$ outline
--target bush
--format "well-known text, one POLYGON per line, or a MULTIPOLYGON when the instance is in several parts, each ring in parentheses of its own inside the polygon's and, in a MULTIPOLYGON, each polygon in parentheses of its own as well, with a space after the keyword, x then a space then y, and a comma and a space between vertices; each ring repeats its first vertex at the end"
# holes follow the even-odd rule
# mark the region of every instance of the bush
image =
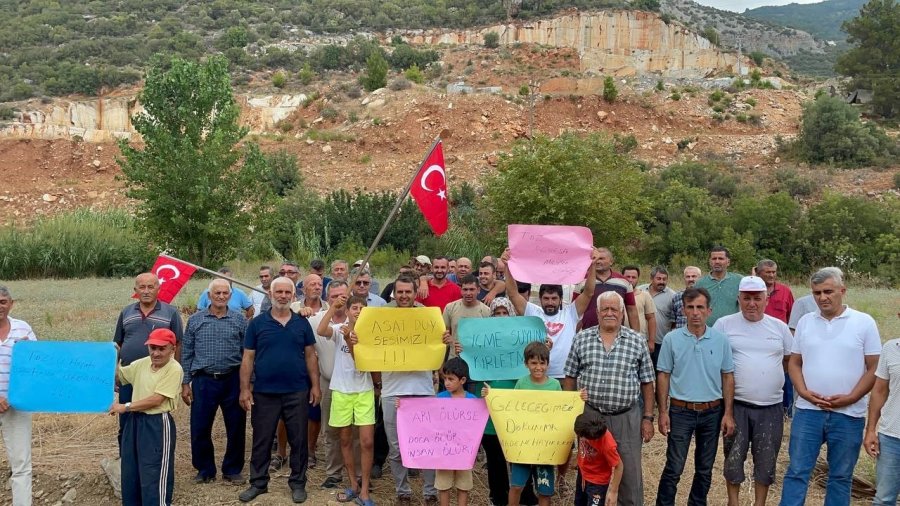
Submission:
POLYGON ((366 61, 367 67, 367 71, 366 75, 361 77, 361 83, 367 91, 373 91, 386 86, 387 82, 388 63, 381 54, 376 52, 371 54, 366 61))
POLYGON ((272 78, 272 83, 275 87, 280 89, 284 87, 286 83, 286 77, 284 73, 279 71, 274 74, 272 78))
POLYGON ((484 46, 488 48, 499 48, 499 34, 493 31, 492 31, 485 34, 483 38, 484 40, 484 46))
POLYGON ((804 104, 798 145, 802 157, 812 163, 833 163, 850 166, 860 166, 874 163, 878 158, 894 158, 891 148, 891 141, 877 125, 860 121, 859 113, 850 105, 837 98, 823 96, 814 101, 804 104))
POLYGON ((405 90, 411 88, 412 84, 404 77, 399 77, 391 81, 389 89, 393 91, 398 91, 405 90))
POLYGON ((438 60, 439 56, 437 52, 433 50, 417 50, 406 44, 401 44, 395 48, 393 52, 388 56, 388 60, 392 68, 399 70, 407 69, 415 65, 421 69, 438 60))
POLYGON ((744 100, 744 102, 752 108, 756 107, 758 101, 751 97, 744 100))
POLYGON ((682 97, 680 92, 676 91, 674 91, 670 96, 671 99, 675 101, 680 101, 680 100, 682 97))
POLYGON ((419 84, 424 83, 424 76, 417 64, 412 64, 404 73, 405 78, 414 83, 419 84))
POLYGON ((529 86, 526 84, 524 84, 520 87, 518 92, 519 96, 526 97, 531 94, 529 86))
POLYGON ((603 96, 604 100, 610 103, 614 102, 616 100, 618 93, 614 80, 611 76, 607 76, 604 80, 603 91, 603 96))
POLYGON ((713 102, 717 102, 721 100, 723 98, 724 94, 721 90, 715 90, 710 94, 709 99, 713 102))
POLYGON ((305 62, 298 74, 298 79, 302 85, 308 85, 316 78, 316 73, 312 69, 309 62, 305 62))
POLYGON ((893 181, 894 189, 899 190, 900 190, 900 172, 894 174, 893 181))
POLYGON ((776 172, 775 177, 779 187, 787 192, 792 197, 808 197, 815 193, 818 189, 818 182, 812 178, 806 177, 799 174, 794 170, 790 169, 784 169, 776 172))
POLYGON ((658 80, 656 84, 655 89, 658 91, 664 91, 664 84, 663 80, 658 80))
POLYGON ((762 66, 766 55, 759 51, 752 51, 749 55, 752 61, 758 66, 762 66))

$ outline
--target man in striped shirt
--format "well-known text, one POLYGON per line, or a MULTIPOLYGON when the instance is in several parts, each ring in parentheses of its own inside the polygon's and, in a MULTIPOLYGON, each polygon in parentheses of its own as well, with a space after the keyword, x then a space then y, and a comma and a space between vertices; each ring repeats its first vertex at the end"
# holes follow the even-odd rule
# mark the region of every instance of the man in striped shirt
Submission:
POLYGON ((13 506, 30 506, 32 493, 31 437, 32 427, 31 414, 11 407, 7 399, 13 346, 20 341, 37 340, 35 335, 28 323, 8 316, 14 302, 7 287, 0 285, 0 427, 9 463, 13 506))

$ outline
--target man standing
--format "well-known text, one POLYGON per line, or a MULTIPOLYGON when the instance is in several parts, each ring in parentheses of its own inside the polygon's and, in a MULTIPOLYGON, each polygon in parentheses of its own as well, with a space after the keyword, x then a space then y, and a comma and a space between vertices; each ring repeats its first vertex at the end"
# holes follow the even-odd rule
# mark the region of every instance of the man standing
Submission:
POLYGON ((291 449, 289 485, 292 491, 292 500, 296 503, 306 502, 306 491, 308 451, 307 444, 307 418, 309 405, 318 405, 321 398, 318 363, 314 347, 315 338, 308 321, 289 310, 295 295, 296 284, 288 278, 278 277, 271 284, 272 310, 252 320, 246 332, 240 375, 240 405, 251 414, 252 438, 250 487, 239 495, 240 502, 249 502, 268 491, 271 450, 279 419, 284 420, 291 449))
POLYGON ((733 407, 734 389, 734 366, 728 337, 705 325, 711 312, 709 292, 702 288, 690 288, 684 291, 683 298, 687 324, 684 328, 673 330, 664 338, 657 365, 658 374, 657 397, 659 412, 659 429, 661 434, 667 436, 666 464, 659 482, 656 502, 657 506, 671 506, 675 504, 677 489, 685 464, 692 437, 695 437, 695 471, 687 504, 693 506, 705 505, 711 484, 712 470, 716 455, 720 430, 728 438, 734 433, 733 407))
MULTIPOLYGON (((147 340, 153 329, 166 328, 172 331, 176 337, 176 361, 180 354, 180 344, 183 333, 182 321, 177 307, 158 301, 159 279, 153 273, 144 273, 136 276, 134 290, 138 297, 138 302, 126 306, 120 314, 117 321, 113 340, 119 348, 119 358, 123 366, 127 366, 134 361, 148 356, 147 340)), ((132 384, 122 384, 119 389, 119 403, 124 404, 131 401, 133 389, 132 384)), ((119 417, 120 426, 119 437, 121 441, 122 429, 130 414, 126 413, 119 417)))
POLYGON ((181 396, 185 403, 191 407, 191 447, 192 463, 198 473, 194 479, 195 483, 209 483, 216 479, 216 470, 212 432, 217 410, 222 410, 226 434, 226 447, 222 464, 223 479, 234 484, 243 484, 245 480, 241 474, 244 464, 246 414, 239 404, 240 383, 239 376, 242 349, 247 321, 240 313, 230 309, 227 305, 232 288, 226 280, 214 279, 209 286, 211 304, 208 310, 202 310, 189 317, 183 340, 182 365, 184 372, 181 396))
MULTIPOLYGON (((268 293, 272 278, 272 268, 267 265, 262 265, 259 270, 259 276, 260 284, 255 287, 258 289, 268 293)), ((255 290, 250 292, 250 297, 253 304, 254 312, 254 316, 261 314, 263 302, 267 300, 268 296, 255 290)), ((271 303, 269 300, 268 304, 270 308, 271 303)))
POLYGON ((648 343, 648 348, 652 351, 654 348, 656 332, 657 332, 656 309, 653 299, 646 291, 637 288, 637 282, 640 276, 640 270, 638 266, 634 265, 623 266, 622 276, 632 285, 634 293, 639 321, 639 329, 639 333, 644 336, 648 343))
MULTIPOLYGON (((286 261, 282 263, 278 273, 278 277, 286 277, 292 281, 295 285, 295 302, 300 293, 302 293, 299 287, 301 284, 299 267, 295 263, 286 261)), ((265 314, 272 309, 271 297, 269 294, 261 305, 260 311, 265 314)))
MULTIPOLYGON (((370 284, 369 291, 377 295, 379 294, 381 290, 379 282, 373 277, 370 284)), ((355 269, 361 268, 363 270, 371 272, 370 264, 367 261, 363 267, 363 260, 361 259, 354 262, 352 268, 355 269)))
MULTIPOLYGON (((766 284, 768 301, 764 313, 788 324, 794 303, 794 297, 791 290, 787 285, 777 282, 777 265, 773 260, 763 259, 756 264, 756 273, 766 284)), ((790 414, 792 410, 794 393, 792 383, 786 369, 784 375, 785 379, 782 405, 786 414, 790 414)))
MULTIPOLYGON (((231 293, 231 297, 228 301, 228 308, 234 311, 243 311, 245 315, 248 319, 253 317, 253 301, 241 290, 236 290, 232 288, 231 293)), ((210 305, 209 289, 205 289, 201 294, 196 305, 198 310, 206 310, 210 305)), ((223 267, 218 270, 218 273, 229 277, 233 277, 233 273, 231 269, 227 267, 223 267)))
POLYGON ((870 398, 867 425, 865 435, 865 448, 869 455, 877 459, 877 484, 873 506, 895 506, 900 498, 900 339, 894 339, 885 343, 875 375, 876 379, 870 398))
POLYGON ((477 299, 478 289, 478 282, 473 275, 468 275, 460 280, 461 288, 457 287, 461 292, 461 299, 448 303, 443 311, 443 318, 446 328, 450 331, 450 335, 452 340, 449 347, 449 356, 452 357, 456 356, 454 344, 458 339, 457 329, 461 319, 466 318, 478 317, 482 318, 491 316, 491 312, 489 307, 477 299))
POLYGON ((447 277, 453 282, 459 284, 462 278, 470 274, 473 274, 472 267, 472 263, 470 259, 466 257, 461 257, 456 260, 456 272, 452 275, 447 277))
POLYGON ((446 306, 452 302, 460 299, 461 295, 460 286, 448 280, 447 278, 449 263, 448 259, 442 255, 433 259, 433 278, 428 281, 428 296, 417 301, 428 307, 437 307, 443 312, 446 306))
POLYGON ((739 288, 740 313, 726 316, 718 320, 713 328, 727 336, 732 349, 735 387, 734 408, 735 431, 733 435, 724 439, 725 464, 724 469, 729 506, 738 506, 740 487, 745 480, 744 465, 749 449, 753 452, 755 505, 766 505, 769 487, 774 483, 776 464, 781 445, 783 429, 782 389, 784 373, 792 344, 792 337, 786 323, 764 313, 767 303, 767 285, 760 277, 748 276, 742 279, 739 288))
MULTIPOLYGON (((683 297, 684 289, 673 296, 672 307, 672 318, 673 316, 672 330, 686 326, 687 320, 684 312, 683 297)), ((701 268, 694 266, 687 266, 683 272, 683 277, 685 284, 685 289, 693 287, 702 274, 701 268)))
MULTIPOLYGON (((309 268, 309 272, 318 276, 322 282, 323 290, 326 290, 328 285, 332 280, 331 278, 325 275, 325 264, 323 260, 319 259, 314 259, 310 261, 309 268)), ((298 292, 303 290, 305 279, 298 284, 298 292)))
POLYGON ((825 500, 827 506, 849 504, 852 478, 862 442, 867 402, 866 397, 875 382, 875 371, 881 350, 881 340, 873 317, 842 304, 846 290, 841 269, 827 266, 810 276, 810 285, 819 310, 801 318, 795 333, 789 365, 789 372, 798 396, 790 435, 789 452, 790 462, 784 478, 781 506, 801 505, 805 503, 810 476, 823 443, 827 446, 828 475, 825 500))
POLYGON ((316 274, 308 274, 301 283, 303 298, 291 304, 291 310, 307 318, 320 312, 327 311, 327 306, 322 299, 323 289, 323 279, 316 274))
POLYGON ((730 263, 730 253, 725 247, 717 246, 711 249, 709 259, 710 273, 698 280, 696 286, 707 290, 712 298, 710 302, 712 311, 707 323, 710 327, 721 317, 739 312, 737 300, 738 296, 738 286, 742 276, 736 273, 732 273, 727 270, 730 263))
POLYGON ((331 267, 331 273, 332 281, 337 280, 348 281, 347 277, 349 273, 349 265, 347 261, 339 259, 332 262, 331 267))
POLYGON ((116 375, 120 384, 133 386, 135 400, 123 404, 114 402, 110 409, 110 414, 129 415, 125 420, 120 444, 122 496, 123 506, 159 504, 171 505, 174 486, 174 469, 176 428, 171 412, 176 409, 183 371, 179 363, 175 359, 176 335, 168 328, 158 328, 150 333, 146 342, 149 356, 136 360, 127 366, 118 365, 116 375))
MULTIPOLYGON (((628 328, 640 328, 638 313, 632 285, 620 274, 610 269, 615 261, 610 250, 606 248, 598 248, 595 253, 594 270, 596 281, 595 289, 584 314, 581 324, 582 329, 598 326, 598 315, 596 311, 596 299, 599 294, 608 291, 616 291, 624 300, 627 317, 628 328)), ((584 296, 583 292, 578 298, 584 296)))
POLYGON ((649 442, 653 436, 654 372, 646 339, 621 324, 624 302, 617 292, 606 292, 597 297, 600 325, 583 330, 576 335, 565 365, 565 378, 563 384, 565 390, 587 389, 588 404, 604 415, 609 430, 617 443, 624 470, 618 493, 618 505, 643 505, 643 488, 641 458, 642 442, 649 442))
POLYGON ((495 297, 504 295, 505 284, 497 279, 497 267, 491 262, 482 262, 479 267, 478 275, 479 287, 479 291, 477 299, 487 305, 491 303, 495 297))
MULTIPOLYGON (((409 481, 409 469, 403 466, 400 452, 397 428, 397 401, 404 397, 428 397, 435 396, 432 371, 395 372, 395 371, 380 373, 380 382, 376 373, 373 377, 376 389, 381 385, 381 400, 386 434, 390 447, 388 458, 393 476, 397 498, 396 504, 407 506, 412 505, 412 491, 409 481)), ((399 276, 394 284, 395 301, 388 303, 386 307, 410 308, 422 305, 415 300, 417 290, 416 281, 413 277, 399 276)), ((426 504, 437 504, 437 491, 434 486, 435 470, 423 470, 423 494, 426 504)))
POLYGON ((32 502, 32 470, 31 451, 32 417, 30 412, 21 411, 11 406, 7 399, 13 347, 20 341, 36 341, 36 336, 28 323, 8 316, 15 302, 7 286, 0 285, 0 427, 9 462, 10 482, 13 506, 30 506, 32 502))
POLYGON ((650 273, 651 282, 647 285, 643 285, 640 287, 648 292, 653 300, 656 311, 656 333, 653 339, 653 346, 650 346, 651 356, 655 368, 660 348, 664 337, 671 328, 674 318, 672 303, 676 292, 667 286, 668 278, 668 272, 666 268, 662 266, 655 266, 650 273))
POLYGON ((370 291, 372 280, 370 272, 364 269, 356 268, 351 272, 350 279, 355 279, 354 284, 351 288, 352 294, 358 296, 366 298, 367 303, 367 307, 380 307, 386 305, 386 301, 377 294, 370 291))

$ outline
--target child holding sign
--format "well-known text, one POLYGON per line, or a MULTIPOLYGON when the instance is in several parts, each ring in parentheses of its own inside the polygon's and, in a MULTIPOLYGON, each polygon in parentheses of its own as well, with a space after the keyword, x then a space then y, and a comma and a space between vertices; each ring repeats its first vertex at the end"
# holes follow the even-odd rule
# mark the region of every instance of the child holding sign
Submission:
MULTIPOLYGON (((473 487, 473 478, 472 469, 467 470, 436 470, 434 486, 439 492, 439 498, 440 506, 450 506, 450 490, 455 487, 457 491, 457 506, 466 506, 468 502, 468 493, 473 487)), ((465 385, 468 379, 469 369, 465 361, 457 356, 448 360, 441 369, 445 390, 437 394, 437 398, 478 398, 466 390, 465 385)))
POLYGON ((608 431, 605 421, 600 413, 589 406, 585 406, 584 412, 576 418, 574 426, 575 433, 578 437, 578 469, 575 506, 613 506, 617 504, 617 494, 624 467, 617 450, 616 442, 608 431))
POLYGON ((365 298, 360 296, 341 297, 331 305, 318 326, 317 333, 327 339, 334 340, 336 349, 334 366, 330 386, 333 393, 329 423, 332 427, 339 428, 341 449, 344 465, 354 487, 356 483, 352 478, 356 476, 353 452, 352 429, 354 425, 358 427, 361 453, 361 482, 358 490, 349 487, 337 495, 338 502, 356 502, 365 506, 375 506, 369 495, 370 475, 373 463, 375 414, 374 386, 369 372, 361 372, 356 369, 353 353, 353 347, 357 342, 353 328, 360 313, 367 304, 365 298), (340 311, 346 304, 349 323, 339 324, 332 324, 331 320, 335 313, 340 311))

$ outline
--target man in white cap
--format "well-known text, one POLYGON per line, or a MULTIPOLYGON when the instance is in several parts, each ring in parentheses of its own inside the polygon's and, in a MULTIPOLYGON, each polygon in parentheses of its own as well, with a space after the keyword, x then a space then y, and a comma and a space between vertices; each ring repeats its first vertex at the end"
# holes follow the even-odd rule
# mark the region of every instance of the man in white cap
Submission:
POLYGON ((774 482, 776 463, 781 446, 783 430, 783 411, 781 403, 783 394, 784 374, 792 343, 792 334, 784 322, 765 313, 768 295, 766 283, 758 276, 746 276, 740 280, 738 298, 740 312, 720 318, 712 327, 727 336, 732 349, 734 365, 735 392, 733 414, 736 427, 732 435, 724 437, 724 470, 729 506, 738 506, 740 487, 745 480, 744 465, 749 450, 753 455, 755 504, 765 504, 770 485, 774 482))

